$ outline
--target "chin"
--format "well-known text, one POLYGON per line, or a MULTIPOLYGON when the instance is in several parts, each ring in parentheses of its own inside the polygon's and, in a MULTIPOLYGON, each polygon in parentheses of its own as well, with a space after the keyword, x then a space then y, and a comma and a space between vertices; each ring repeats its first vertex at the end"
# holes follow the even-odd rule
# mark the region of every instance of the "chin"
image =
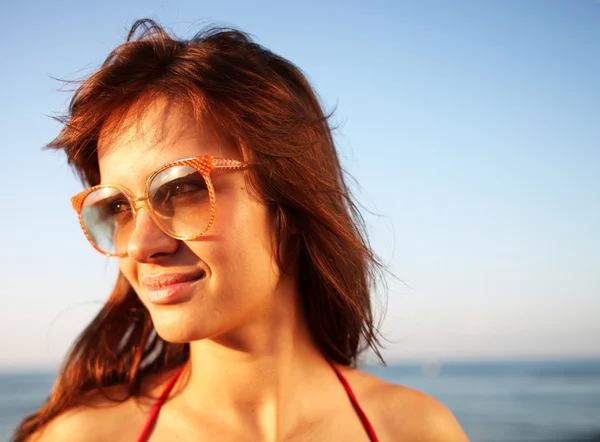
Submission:
POLYGON ((155 325, 156 333, 165 341, 171 343, 177 344, 181 344, 190 343, 194 341, 198 341, 209 338, 211 335, 207 333, 202 333, 195 330, 190 330, 183 327, 162 327, 155 325))
POLYGON ((197 316, 193 318, 185 317, 187 315, 178 314, 175 312, 151 312, 151 315, 154 327, 158 335, 165 341, 173 343, 187 343, 208 338, 214 334, 217 330, 212 330, 201 320, 197 316))

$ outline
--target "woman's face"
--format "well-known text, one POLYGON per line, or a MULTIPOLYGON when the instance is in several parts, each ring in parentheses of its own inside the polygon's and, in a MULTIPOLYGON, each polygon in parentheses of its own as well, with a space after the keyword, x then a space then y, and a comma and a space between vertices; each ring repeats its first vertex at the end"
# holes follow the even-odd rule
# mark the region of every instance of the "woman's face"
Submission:
MULTIPOLYGON (((274 257, 271 221, 266 205, 247 189, 243 171, 218 171, 211 174, 216 200, 216 219, 209 231, 202 237, 189 241, 176 240, 166 234, 152 221, 144 207, 138 211, 134 229, 128 245, 128 257, 119 258, 120 269, 149 311, 159 336, 170 342, 185 342, 218 336, 255 318, 269 305, 278 288, 280 273, 274 257)), ((208 124, 197 123, 190 109, 171 104, 165 99, 159 99, 148 103, 138 102, 120 124, 109 121, 102 133, 98 145, 98 156, 102 184, 121 184, 131 191, 136 198, 143 195, 147 177, 163 165, 174 160, 208 154, 217 157, 242 160, 239 150, 214 132, 208 124)))

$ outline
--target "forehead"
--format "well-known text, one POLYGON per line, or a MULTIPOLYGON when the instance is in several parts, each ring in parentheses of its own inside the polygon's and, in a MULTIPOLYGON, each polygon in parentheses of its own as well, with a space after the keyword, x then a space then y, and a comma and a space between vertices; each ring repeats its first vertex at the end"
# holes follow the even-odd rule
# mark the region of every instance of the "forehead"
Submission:
POLYGON ((173 102, 165 97, 138 101, 128 108, 124 114, 109 117, 100 134, 97 152, 101 179, 101 183, 119 183, 134 188, 143 188, 146 177, 166 163, 180 159, 204 155, 212 155, 216 157, 242 159, 239 150, 216 131, 208 118, 198 117, 191 106, 173 102))

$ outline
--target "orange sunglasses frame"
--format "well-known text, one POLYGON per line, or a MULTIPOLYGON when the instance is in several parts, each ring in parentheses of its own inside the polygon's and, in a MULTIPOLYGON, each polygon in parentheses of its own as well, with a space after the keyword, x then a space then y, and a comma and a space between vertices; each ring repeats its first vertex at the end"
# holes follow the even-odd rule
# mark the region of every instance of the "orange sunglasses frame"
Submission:
POLYGON ((135 216, 141 207, 146 207, 151 218, 160 229, 173 238, 186 241, 195 239, 205 234, 214 223, 216 215, 216 206, 214 189, 210 177, 210 173, 215 170, 237 170, 246 168, 249 164, 245 162, 233 159, 217 158, 205 155, 201 156, 177 160, 166 164, 151 174, 147 179, 145 185, 144 195, 137 198, 126 188, 120 185, 105 184, 93 186, 79 193, 71 198, 71 202, 73 209, 77 212, 81 228, 90 244, 99 252, 106 256, 115 257, 123 257, 127 255, 127 252, 117 254, 104 251, 96 245, 85 226, 82 214, 83 203, 88 195, 96 190, 109 187, 118 189, 127 197, 131 205, 132 211, 135 216), (148 202, 150 185, 153 179, 161 172, 173 166, 188 166, 193 168, 199 172, 204 178, 206 182, 210 200, 211 208, 211 216, 208 224, 204 230, 199 234, 188 236, 174 234, 166 229, 157 219, 153 209, 148 202))

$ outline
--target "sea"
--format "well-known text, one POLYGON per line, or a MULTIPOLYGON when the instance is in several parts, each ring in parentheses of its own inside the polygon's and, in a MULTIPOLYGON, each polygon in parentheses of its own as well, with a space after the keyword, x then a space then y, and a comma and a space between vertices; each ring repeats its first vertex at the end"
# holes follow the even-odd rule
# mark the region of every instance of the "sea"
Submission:
MULTIPOLYGON (((594 360, 563 361, 477 362, 437 362, 392 364, 387 366, 368 366, 365 370, 394 383, 412 387, 432 395, 452 410, 472 442, 600 442, 600 359, 594 360)), ((55 372, 0 373, 0 441, 9 441, 14 429, 23 417, 41 405, 46 399, 55 378, 55 372)))

